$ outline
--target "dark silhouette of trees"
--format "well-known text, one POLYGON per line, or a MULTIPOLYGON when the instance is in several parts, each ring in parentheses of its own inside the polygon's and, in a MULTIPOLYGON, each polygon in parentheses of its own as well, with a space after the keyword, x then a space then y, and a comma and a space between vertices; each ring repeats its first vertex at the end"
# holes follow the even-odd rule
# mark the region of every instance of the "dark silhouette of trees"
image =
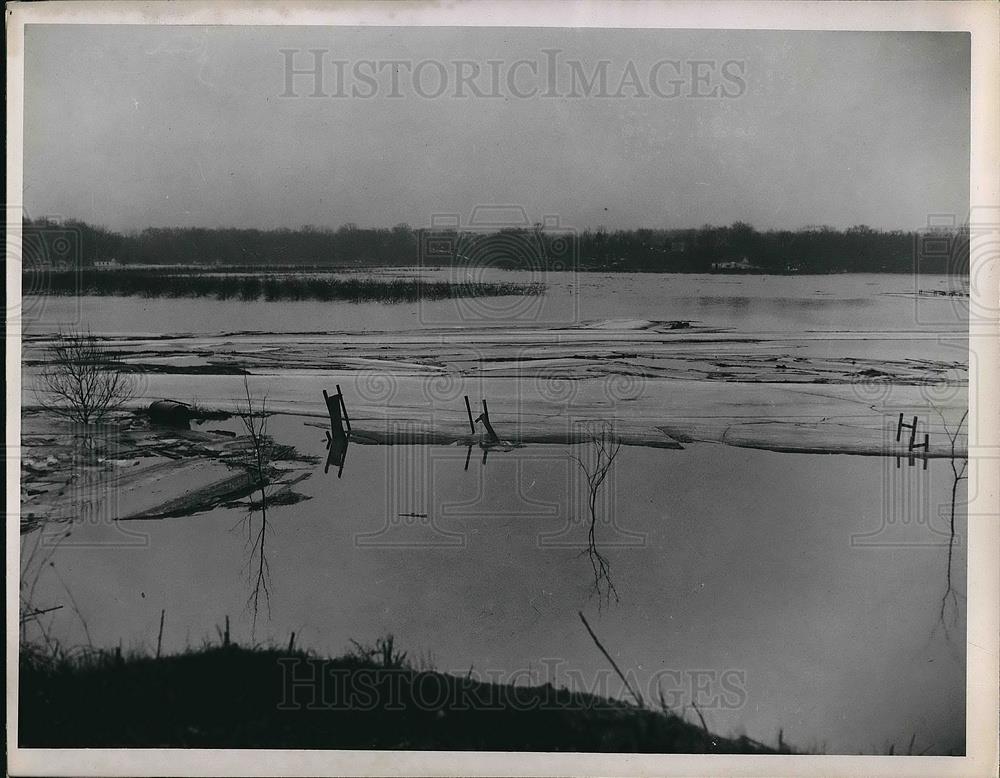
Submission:
POLYGON ((925 257, 919 249, 925 233, 877 230, 863 224, 840 231, 829 227, 759 231, 743 221, 727 226, 704 225, 693 229, 582 230, 578 232, 514 226, 493 231, 449 231, 425 233, 400 223, 391 228, 362 228, 350 222, 335 230, 308 226, 297 229, 262 230, 227 228, 152 228, 126 235, 77 221, 57 222, 26 219, 26 234, 43 249, 34 251, 45 263, 47 240, 68 235, 72 249, 66 253, 72 263, 86 267, 102 260, 116 259, 122 264, 275 267, 354 267, 474 264, 513 269, 565 269, 664 272, 708 272, 714 263, 745 260, 755 272, 782 273, 886 272, 961 273, 968 269, 968 229, 939 230, 933 237, 946 239, 946 249, 925 257))

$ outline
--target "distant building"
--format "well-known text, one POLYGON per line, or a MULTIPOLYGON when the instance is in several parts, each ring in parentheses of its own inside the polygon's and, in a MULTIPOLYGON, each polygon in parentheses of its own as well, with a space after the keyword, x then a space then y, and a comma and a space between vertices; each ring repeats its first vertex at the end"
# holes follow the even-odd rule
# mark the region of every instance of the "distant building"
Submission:
POLYGON ((104 269, 110 269, 119 267, 120 265, 116 258, 110 258, 112 259, 95 260, 94 265, 95 268, 104 269))
POLYGON ((737 260, 714 262, 710 265, 713 271, 724 271, 747 272, 755 271, 761 268, 751 263, 748 258, 745 256, 737 260))

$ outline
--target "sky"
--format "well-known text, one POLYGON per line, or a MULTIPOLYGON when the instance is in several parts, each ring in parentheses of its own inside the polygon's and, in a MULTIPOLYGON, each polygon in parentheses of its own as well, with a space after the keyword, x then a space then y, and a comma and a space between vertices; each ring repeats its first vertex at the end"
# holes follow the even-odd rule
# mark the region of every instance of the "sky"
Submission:
POLYGON ((24 206, 31 217, 75 218, 124 232, 168 226, 249 227, 427 226, 448 219, 475 223, 480 206, 513 206, 502 219, 552 222, 570 228, 676 228, 746 221, 761 229, 864 224, 883 229, 920 229, 933 214, 954 214, 963 221, 969 209, 969 36, 964 33, 925 33, 489 28, 156 27, 29 25, 25 43, 24 206))

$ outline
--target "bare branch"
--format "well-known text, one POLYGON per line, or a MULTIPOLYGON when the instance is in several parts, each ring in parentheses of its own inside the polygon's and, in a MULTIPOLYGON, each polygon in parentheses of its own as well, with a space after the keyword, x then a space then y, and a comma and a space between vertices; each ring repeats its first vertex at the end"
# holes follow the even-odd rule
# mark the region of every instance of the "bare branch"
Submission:
POLYGON ((40 372, 36 395, 41 405, 52 412, 83 425, 101 422, 111 413, 135 397, 137 389, 136 382, 127 371, 121 356, 92 334, 71 331, 60 334, 47 349, 47 362, 40 372))
POLYGON ((244 452, 241 463, 252 486, 256 485, 260 493, 261 524, 255 535, 253 531, 253 518, 254 508, 252 500, 248 509, 247 524, 250 553, 248 563, 251 591, 246 606, 252 609, 252 636, 255 631, 262 593, 270 615, 270 573, 266 555, 266 540, 268 528, 267 511, 267 495, 268 471, 272 455, 272 445, 267 433, 266 395, 261 399, 259 409, 255 408, 255 402, 250 390, 248 378, 244 375, 244 387, 245 405, 238 405, 237 413, 247 433, 249 446, 244 452))
POLYGON ((616 602, 620 599, 610 575, 610 566, 606 557, 598 550, 596 536, 597 512, 597 499, 599 491, 620 449, 621 443, 614 435, 611 426, 605 423, 592 432, 591 439, 594 452, 594 462, 592 466, 579 457, 572 456, 583 472, 587 483, 588 491, 587 505, 589 516, 588 541, 586 550, 592 566, 595 592, 606 602, 613 596, 616 602))

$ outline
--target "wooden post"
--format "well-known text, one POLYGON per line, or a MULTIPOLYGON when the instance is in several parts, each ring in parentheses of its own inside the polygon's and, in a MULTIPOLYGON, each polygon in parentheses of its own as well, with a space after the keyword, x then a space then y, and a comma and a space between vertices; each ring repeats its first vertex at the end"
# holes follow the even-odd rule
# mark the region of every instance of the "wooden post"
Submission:
POLYGON ((472 444, 470 443, 467 448, 467 454, 465 462, 464 470, 467 471, 469 466, 472 450, 472 444))
POLYGON ((330 420, 332 433, 334 438, 346 437, 347 433, 344 428, 343 417, 343 407, 342 396, 338 394, 330 398, 328 393, 324 388, 323 395, 327 407, 330 420))
POLYGON ((351 425, 343 395, 340 385, 338 383, 336 387, 338 395, 340 399, 340 405, 343 412, 343 416, 348 434, 351 430, 351 425))
POLYGON ((468 420, 470 424, 471 433, 474 435, 475 433, 475 427, 471 410, 471 406, 470 401, 468 395, 464 395, 465 403, 467 410, 468 420))
POLYGON ((161 609, 161 614, 157 644, 156 655, 156 659, 160 658, 161 654, 162 639, 163 633, 165 613, 165 609, 161 609))
POLYGON ((287 652, 290 654, 294 650, 295 632, 292 630, 289 642, 287 652))
POLYGON ((227 614, 225 617, 225 628, 223 642, 224 647, 228 647, 230 644, 230 629, 229 618, 227 614))
POLYGON ((324 468, 324 475, 328 472, 331 465, 336 465, 338 468, 337 478, 341 478, 346 459, 346 455, 349 445, 349 436, 345 433, 335 437, 328 431, 326 431, 328 455, 324 468))
POLYGON ((487 402, 484 397, 482 401, 483 412, 479 418, 483 423, 489 436, 494 443, 499 442, 499 437, 493 428, 490 421, 487 402))
MULTIPOLYGON (((899 443, 903 428, 910 429, 910 435, 908 443, 908 450, 912 450, 921 446, 915 444, 918 425, 918 417, 914 416, 911 424, 904 423, 902 413, 900 413, 897 425, 897 430, 896 441, 899 443)), ((925 439, 928 437, 925 434, 925 439)))

